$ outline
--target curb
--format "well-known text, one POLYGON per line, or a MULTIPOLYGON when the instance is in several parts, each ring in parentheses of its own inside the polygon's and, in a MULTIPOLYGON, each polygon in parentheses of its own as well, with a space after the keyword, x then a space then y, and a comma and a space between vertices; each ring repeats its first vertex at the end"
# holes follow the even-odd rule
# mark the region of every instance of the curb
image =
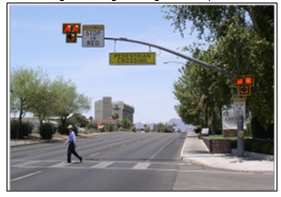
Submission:
MULTIPOLYGON (((274 155, 271 155, 259 153, 254 152, 244 151, 244 157, 247 157, 253 159, 265 160, 270 161, 274 161, 274 155)), ((237 149, 232 149, 230 154, 235 155, 237 154, 237 149)))

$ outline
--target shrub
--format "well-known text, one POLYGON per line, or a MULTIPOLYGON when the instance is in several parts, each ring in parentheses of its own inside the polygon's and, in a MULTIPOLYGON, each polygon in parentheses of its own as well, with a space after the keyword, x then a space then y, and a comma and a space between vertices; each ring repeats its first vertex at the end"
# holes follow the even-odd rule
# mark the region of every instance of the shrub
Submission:
POLYGON ((244 140, 244 150, 247 151, 251 151, 252 149, 252 147, 253 141, 249 139, 248 140, 244 140))
POLYGON ((194 132, 197 133, 201 133, 201 128, 198 128, 194 129, 194 132))
POLYGON ((55 132, 55 126, 54 128, 53 124, 49 123, 43 123, 40 127, 39 129, 40 135, 42 138, 43 139, 52 139, 52 136, 55 132))
POLYGON ((11 119, 10 128, 10 135, 11 139, 16 139, 17 135, 17 130, 19 123, 17 120, 13 119, 12 121, 11 119))
POLYGON ((273 155, 274 155, 274 148, 273 145, 270 151, 270 154, 273 155))
POLYGON ((237 139, 233 140, 231 140, 231 148, 232 148, 236 149, 237 147, 237 139))
POLYGON ((27 136, 32 133, 33 128, 34 126, 32 125, 34 124, 28 121, 27 122, 23 122, 22 124, 21 133, 22 137, 25 136, 27 136))
POLYGON ((261 153, 262 149, 262 147, 261 143, 257 142, 255 142, 251 145, 253 146, 251 147, 253 152, 261 153))
POLYGON ((85 127, 88 129, 97 129, 98 127, 97 123, 90 123, 85 127))
POLYGON ((271 154, 271 149, 273 148, 273 144, 268 144, 270 143, 262 145, 262 153, 267 154, 271 154))
MULTIPOLYGON (((33 127, 34 127, 32 123, 28 121, 26 122, 22 122, 22 125, 20 129, 18 138, 21 139, 23 139, 24 136, 27 136, 32 133, 33 127)), ((17 130, 19 125, 19 121, 14 119, 15 120, 11 120, 11 126, 10 130, 11 134, 11 139, 16 139, 17 137, 17 130)))

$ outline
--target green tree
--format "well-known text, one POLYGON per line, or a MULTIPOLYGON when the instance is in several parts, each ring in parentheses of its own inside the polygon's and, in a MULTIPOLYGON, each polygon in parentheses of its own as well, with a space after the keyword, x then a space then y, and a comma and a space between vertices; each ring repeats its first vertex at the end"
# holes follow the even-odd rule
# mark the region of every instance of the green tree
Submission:
MULTIPOLYGON (((26 112, 35 112, 43 114, 44 109, 43 105, 40 113, 37 109, 45 92, 45 88, 48 83, 48 77, 39 66, 37 69, 26 68, 22 67, 24 66, 15 68, 11 71, 10 86, 10 104, 11 112, 19 114, 18 118, 19 122, 17 132, 17 140, 20 135, 20 130, 22 126, 22 118, 25 116, 26 112)), ((44 118, 42 117, 41 121, 44 118)))
POLYGON ((86 127, 89 123, 89 121, 86 117, 79 113, 78 113, 73 114, 69 119, 69 121, 75 124, 80 127, 86 127))
POLYGON ((119 124, 120 124, 120 126, 126 129, 129 129, 132 124, 132 122, 127 118, 125 118, 121 120, 119 124))
POLYGON ((114 124, 107 124, 106 127, 107 131, 113 131, 114 129, 114 124))
POLYGON ((115 120, 119 119, 119 114, 116 112, 115 111, 112 115, 112 118, 115 120))
POLYGON ((75 84, 71 80, 65 81, 62 77, 58 77, 55 81, 54 80, 50 86, 50 91, 54 94, 56 99, 53 113, 58 116, 59 116, 62 124, 62 128, 63 130, 66 126, 65 124, 68 116, 71 114, 76 113, 80 113, 83 111, 89 110, 90 108, 91 99, 87 97, 82 94, 77 93, 75 84))
MULTIPOLYGON (((186 22, 190 21, 194 24, 191 28, 191 33, 195 30, 199 31, 198 38, 207 41, 209 45, 208 53, 212 52, 210 56, 214 61, 207 61, 201 56, 202 60, 219 67, 234 74, 237 74, 237 59, 240 67, 241 74, 254 74, 255 80, 255 86, 252 90, 252 96, 248 97, 247 102, 247 107, 258 120, 266 127, 274 122, 274 80, 273 82, 274 71, 274 6, 253 6, 249 5, 245 6, 198 6, 176 5, 170 5, 162 7, 165 14, 164 18, 171 20, 174 27, 183 36, 186 29, 186 22)), ((217 81, 208 85, 217 85, 217 81)), ((233 88, 228 91, 234 93, 233 88)), ((181 106, 181 109, 189 107, 181 106)), ((229 101, 224 104, 229 104, 229 101)))

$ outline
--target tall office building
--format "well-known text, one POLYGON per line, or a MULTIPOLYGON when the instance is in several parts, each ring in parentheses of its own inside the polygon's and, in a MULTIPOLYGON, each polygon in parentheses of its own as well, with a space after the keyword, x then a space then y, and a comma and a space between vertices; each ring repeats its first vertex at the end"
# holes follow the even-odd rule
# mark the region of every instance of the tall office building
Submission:
POLYGON ((117 113, 119 117, 120 120, 127 118, 128 119, 133 123, 134 121, 134 116, 133 118, 134 112, 134 107, 127 104, 122 101, 115 101, 113 102, 111 97, 103 97, 103 99, 95 102, 95 119, 98 120, 107 120, 112 118, 112 114, 117 113))

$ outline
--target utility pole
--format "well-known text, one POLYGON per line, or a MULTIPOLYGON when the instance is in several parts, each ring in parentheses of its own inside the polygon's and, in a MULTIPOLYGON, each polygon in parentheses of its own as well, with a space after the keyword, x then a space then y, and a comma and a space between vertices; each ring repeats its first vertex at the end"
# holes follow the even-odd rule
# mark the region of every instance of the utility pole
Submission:
MULTIPOLYGON (((244 124, 243 115, 239 115, 237 118, 237 156, 239 157, 243 157, 244 155, 244 124)), ((237 38, 236 39, 236 58, 237 74, 238 76, 241 75, 240 62, 240 41, 239 37, 237 38)), ((237 21, 237 28, 239 28, 239 10, 238 6, 236 6, 236 11, 238 23, 237 21)), ((238 93, 238 89, 237 88, 236 97, 237 98, 241 98, 238 93)))

